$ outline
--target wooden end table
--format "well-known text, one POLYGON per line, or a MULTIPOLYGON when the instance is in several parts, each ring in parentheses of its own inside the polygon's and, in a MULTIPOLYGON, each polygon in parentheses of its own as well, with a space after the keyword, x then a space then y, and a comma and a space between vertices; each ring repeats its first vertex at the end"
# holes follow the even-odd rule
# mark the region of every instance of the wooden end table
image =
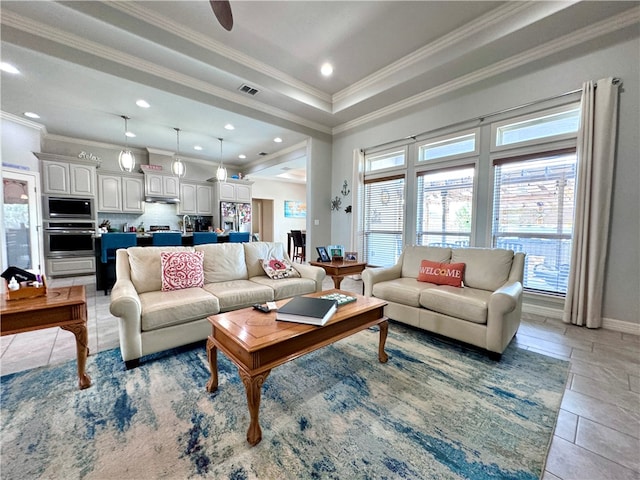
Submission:
POLYGON ((0 336, 8 335, 55 327, 59 327, 74 334, 76 338, 78 376, 80 389, 88 388, 91 384, 91 380, 85 371, 86 360, 89 353, 87 326, 87 308, 84 286, 74 286, 70 287, 48 288, 46 296, 13 300, 8 300, 5 294, 0 295, 0 313, 1 317, 0 336))
MULTIPOLYGON (((262 433, 258 420, 262 386, 273 368, 372 326, 379 325, 380 331, 378 358, 381 363, 387 363, 388 357, 384 349, 388 331, 388 320, 383 314, 383 308, 387 303, 379 299, 335 290, 313 293, 306 296, 319 296, 330 293, 340 293, 356 296, 356 301, 339 307, 335 315, 323 327, 290 322, 277 321, 275 312, 264 313, 251 308, 236 310, 212 316, 208 319, 212 326, 212 332, 207 341, 207 353, 210 366, 211 377, 206 386, 207 391, 214 392, 218 387, 217 348, 219 348, 238 368, 240 376, 245 387, 250 417, 250 423, 247 433, 247 441, 253 446, 261 441, 262 433)), ((277 301, 278 306, 284 305, 288 300, 277 301)))
POLYGON ((330 261, 332 262, 324 262, 310 261, 309 264, 315 266, 323 268, 327 274, 332 278, 336 289, 339 289, 344 276, 360 274, 364 270, 368 263, 358 262, 350 262, 346 261, 338 262, 330 261))

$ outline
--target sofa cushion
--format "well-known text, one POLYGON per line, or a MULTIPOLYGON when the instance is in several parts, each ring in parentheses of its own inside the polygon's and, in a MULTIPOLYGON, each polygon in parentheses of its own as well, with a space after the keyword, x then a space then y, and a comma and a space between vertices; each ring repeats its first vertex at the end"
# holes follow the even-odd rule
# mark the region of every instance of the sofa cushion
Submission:
POLYGON ((495 291, 507 282, 511 270, 514 254, 512 250, 482 248, 463 248, 459 249, 453 249, 451 263, 465 263, 465 270, 463 280, 465 286, 475 288, 486 290, 495 291))
POLYGON ((281 242, 250 242, 242 244, 245 252, 245 259, 248 276, 248 278, 251 278, 259 276, 266 276, 266 274, 263 270, 261 260, 274 258, 277 259, 290 259, 286 253, 284 246, 281 242))
POLYGON ((203 244, 195 247, 195 251, 200 251, 204 253, 204 265, 203 263, 205 284, 236 280, 244 280, 248 279, 247 268, 246 269, 244 250, 242 243, 218 243, 214 244, 203 244))
POLYGON ((486 324, 489 300, 492 292, 468 287, 460 288, 449 286, 438 286, 421 292, 419 302, 422 307, 436 312, 480 324, 486 324))
POLYGON ((315 280, 308 278, 295 278, 271 279, 267 276, 251 277, 251 281, 270 287, 274 292, 274 300, 279 300, 285 298, 316 292, 316 284, 315 280))
POLYGON ((448 262, 451 257, 451 248, 420 246, 406 246, 402 255, 402 271, 401 276, 416 279, 419 274, 420 265, 422 260, 426 260, 438 262, 448 262))
POLYGON ((422 260, 419 273, 417 280, 421 282, 427 282, 439 285, 448 285, 456 287, 461 287, 465 264, 463 263, 451 263, 435 262, 427 260, 422 260))
POLYGON ((247 280, 235 280, 213 283, 205 283, 204 290, 216 296, 220 303, 220 311, 224 312, 250 306, 256 303, 262 303, 274 300, 274 291, 268 286, 247 280))
POLYGON ((185 288, 202 287, 204 283, 203 262, 204 252, 161 252, 162 284, 162 291, 180 290, 185 288))
POLYGON ((220 312, 218 299, 201 288, 188 288, 186 289, 165 292, 157 291, 144 293, 139 295, 142 308, 141 319, 141 325, 143 332, 186 323, 203 318, 220 312))
POLYGON ((434 284, 419 282, 415 279, 411 278, 403 277, 391 280, 379 282, 374 285, 372 289, 372 295, 378 298, 413 307, 420 307, 419 301, 421 293, 425 290, 436 287, 434 284))
POLYGON ((272 258, 270 259, 262 259, 261 264, 264 271, 270 279, 299 278, 300 274, 294 268, 290 262, 286 259, 278 259, 272 258))
POLYGON ((160 247, 131 247, 127 249, 129 260, 131 280, 138 294, 155 291, 160 292, 162 287, 162 281, 161 252, 192 252, 195 250, 191 247, 170 247, 166 246, 160 247))

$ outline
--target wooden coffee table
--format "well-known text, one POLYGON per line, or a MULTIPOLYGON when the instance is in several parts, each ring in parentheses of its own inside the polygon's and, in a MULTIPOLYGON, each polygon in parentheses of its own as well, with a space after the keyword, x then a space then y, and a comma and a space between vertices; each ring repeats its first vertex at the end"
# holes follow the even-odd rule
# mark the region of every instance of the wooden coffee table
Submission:
MULTIPOLYGON (((358 297, 357 301, 339 307, 337 313, 323 327, 289 322, 276 321, 275 312, 263 313, 252 308, 248 308, 215 315, 207 318, 212 325, 212 334, 207 341, 207 352, 212 376, 206 386, 208 392, 216 392, 218 385, 217 352, 218 348, 238 366, 239 374, 245 387, 250 417, 250 423, 247 433, 247 441, 253 446, 261 441, 262 434, 258 419, 261 396, 261 387, 272 369, 284 363, 316 350, 374 325, 379 325, 380 331, 378 358, 381 363, 387 363, 388 357, 384 350, 388 329, 388 320, 383 314, 384 301, 338 290, 331 290, 307 295, 316 296, 337 292, 358 297)), ((278 306, 284 305, 288 300, 277 301, 278 306)))
POLYGON ((335 289, 339 289, 344 276, 360 274, 368 264, 364 262, 346 262, 342 261, 338 262, 324 262, 310 261, 309 265, 320 267, 324 269, 326 274, 330 276, 333 280, 335 289))
POLYGON ((85 371, 86 360, 89 353, 88 344, 87 321, 87 308, 84 286, 71 286, 73 287, 48 288, 46 296, 13 300, 8 300, 5 294, 0 295, 1 336, 55 327, 59 327, 73 333, 76 339, 78 375, 80 389, 88 388, 91 384, 91 380, 85 371))

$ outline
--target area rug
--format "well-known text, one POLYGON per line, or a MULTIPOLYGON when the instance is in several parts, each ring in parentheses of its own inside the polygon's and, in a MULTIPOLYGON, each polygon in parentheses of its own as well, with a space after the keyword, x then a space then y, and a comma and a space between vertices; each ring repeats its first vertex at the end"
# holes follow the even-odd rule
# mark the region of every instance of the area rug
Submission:
POLYGON ((88 390, 77 390, 76 362, 11 374, 1 378, 1 470, 3 479, 184 479, 188 478, 243 479, 375 479, 394 478, 421 479, 540 479, 568 374, 568 363, 511 346, 497 363, 483 353, 392 322, 386 349, 390 359, 386 365, 377 362, 378 331, 369 329, 274 369, 264 385, 259 417, 264 439, 253 448, 245 441, 249 418, 245 393, 236 368, 219 352, 219 390, 211 395, 204 390, 209 374, 204 343, 147 357, 140 367, 126 371, 117 348, 88 358, 88 371, 94 383, 88 390))

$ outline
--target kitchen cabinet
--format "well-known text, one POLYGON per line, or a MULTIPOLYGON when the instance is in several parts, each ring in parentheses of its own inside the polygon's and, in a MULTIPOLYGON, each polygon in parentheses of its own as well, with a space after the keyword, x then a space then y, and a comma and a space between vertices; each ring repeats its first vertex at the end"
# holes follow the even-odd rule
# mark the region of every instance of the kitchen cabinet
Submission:
POLYGON ((96 259, 92 256, 87 257, 53 258, 48 258, 45 260, 46 266, 46 275, 49 277, 68 276, 73 275, 94 274, 96 269, 96 259))
POLYGON ((96 193, 96 166, 57 161, 42 160, 43 190, 43 194, 93 197, 96 193))
POLYGON ((216 202, 224 201, 250 203, 252 198, 252 182, 241 180, 229 179, 225 182, 216 182, 215 184, 216 202))
POLYGON ((141 177, 125 176, 114 174, 100 174, 98 177, 98 212, 104 212, 127 213, 144 213, 144 184, 141 177))
POLYGON ((180 188, 180 203, 178 207, 178 214, 187 214, 204 215, 209 216, 213 215, 213 187, 209 185, 203 185, 187 183, 181 183, 180 188))
POLYGON ((148 173, 145 172, 145 192, 147 196, 169 197, 174 198, 179 198, 180 191, 179 190, 179 181, 178 177, 171 175, 148 173))

